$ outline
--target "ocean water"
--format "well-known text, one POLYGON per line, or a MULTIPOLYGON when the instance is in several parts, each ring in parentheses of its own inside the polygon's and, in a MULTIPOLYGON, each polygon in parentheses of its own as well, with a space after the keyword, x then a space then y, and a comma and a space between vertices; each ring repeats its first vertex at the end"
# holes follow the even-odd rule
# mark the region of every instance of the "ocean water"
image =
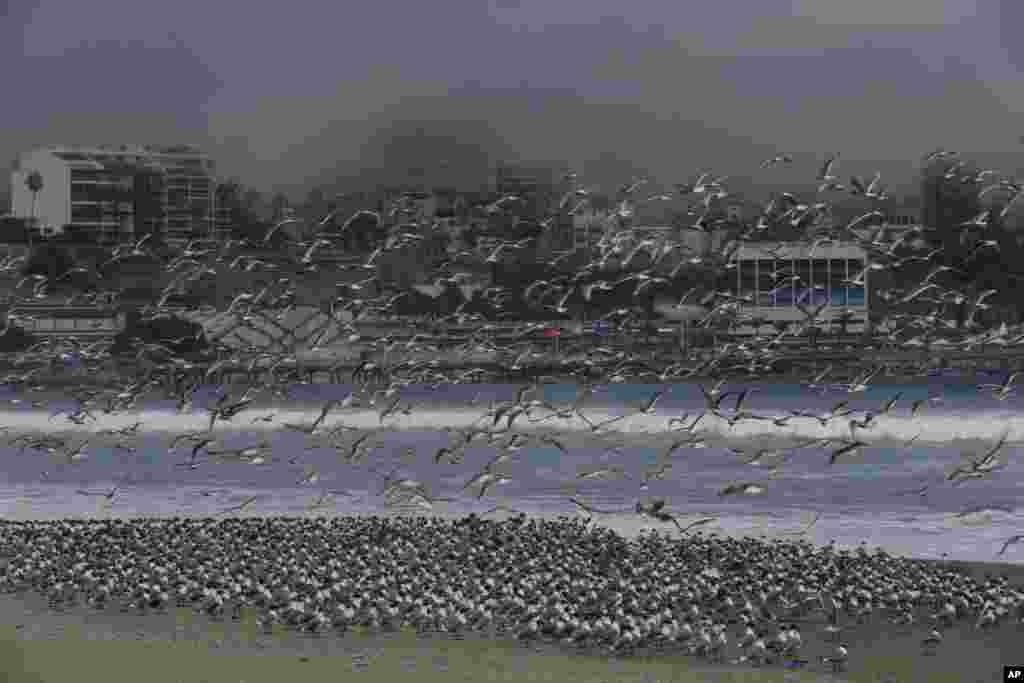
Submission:
MULTIPOLYGON (((627 415, 596 435, 582 419, 515 422, 515 432, 555 438, 567 451, 534 438, 500 469, 511 481, 491 487, 481 499, 465 484, 495 456, 495 447, 476 443, 467 448, 461 462, 434 464, 433 453, 454 441, 452 430, 478 425, 491 402, 511 400, 519 387, 508 385, 409 386, 399 394, 413 405, 410 413, 380 420, 377 407, 335 408, 324 423, 370 430, 374 450, 357 464, 346 463, 323 435, 310 436, 281 428, 282 422, 307 423, 314 419, 323 400, 348 396, 352 388, 344 385, 294 385, 288 402, 268 397, 215 429, 216 448, 241 448, 267 442, 272 456, 264 463, 217 462, 201 456, 197 469, 184 468, 191 446, 167 447, 175 434, 207 428, 214 388, 204 387, 190 412, 177 413, 171 400, 140 401, 138 407, 79 427, 53 411, 76 404, 58 393, 44 397, 0 392, 0 425, 8 428, 0 450, 0 515, 7 519, 166 515, 463 514, 503 508, 546 516, 586 514, 569 500, 570 496, 602 511, 593 520, 629 536, 650 529, 676 534, 674 526, 636 515, 634 503, 662 497, 683 524, 712 515, 716 519, 700 528, 706 533, 805 538, 842 547, 866 546, 913 557, 1024 562, 1024 544, 1012 545, 996 559, 1005 539, 1024 531, 1024 452, 1024 412, 1017 397, 1000 402, 976 388, 977 381, 1001 382, 1002 376, 933 377, 910 383, 872 385, 865 393, 848 394, 839 388, 819 396, 796 384, 731 383, 725 389, 753 388, 742 409, 777 417, 794 410, 822 413, 843 399, 856 411, 878 410, 887 399, 902 393, 894 408, 856 436, 869 444, 858 454, 829 465, 828 448, 803 446, 778 468, 747 464, 728 448, 781 448, 828 436, 849 438, 848 417, 822 427, 816 420, 796 418, 781 427, 769 421, 743 421, 733 426, 709 414, 696 427, 707 447, 677 449, 663 478, 643 482, 643 475, 681 434, 665 433, 668 419, 689 413, 689 421, 705 409, 698 385, 607 384, 586 399, 582 410, 594 422, 627 415), (421 480, 434 496, 453 498, 428 510, 389 507, 381 494, 384 473, 421 480), (1000 452, 1001 467, 985 478, 953 485, 944 476, 965 457, 982 454, 1005 433, 1009 441, 1000 452), (27 433, 63 436, 73 445, 89 442, 77 461, 8 444, 15 436, 27 433), (722 486, 739 481, 758 482, 765 490, 759 495, 719 496, 722 486), (578 474, 593 466, 616 466, 622 474, 607 480, 581 480, 578 474), (101 436, 95 431, 129 426, 141 420, 138 437, 101 436), (653 414, 635 414, 640 403, 663 390, 653 414), (911 401, 929 397, 935 399, 910 417, 911 401), (255 500, 237 512, 221 512, 254 496, 255 500), (116 485, 121 486, 110 502, 98 495, 116 485), (114 446, 118 442, 135 447, 131 452, 114 446), (46 406, 32 407, 30 400, 46 400, 46 406), (271 422, 252 420, 273 413, 271 422), (930 485, 924 497, 914 490, 930 485)), ((575 384, 546 385, 529 397, 566 405, 577 396, 575 384)), ((348 433, 337 440, 344 445, 354 440, 348 433)))

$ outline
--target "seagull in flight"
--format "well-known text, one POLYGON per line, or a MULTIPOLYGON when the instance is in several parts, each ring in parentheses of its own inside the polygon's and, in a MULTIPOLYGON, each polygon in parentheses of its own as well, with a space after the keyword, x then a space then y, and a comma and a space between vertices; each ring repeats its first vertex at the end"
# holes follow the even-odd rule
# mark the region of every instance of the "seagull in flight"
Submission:
POLYGON ((946 476, 946 481, 952 481, 959 483, 971 478, 979 478, 987 475, 998 467, 997 454, 1007 442, 1009 432, 1007 430, 994 445, 980 457, 969 462, 956 467, 946 476))
POLYGON ((871 371, 865 373, 848 384, 841 384, 837 386, 844 388, 849 393, 862 393, 866 391, 871 380, 880 373, 883 368, 881 366, 871 371))
POLYGON ((819 170, 817 180, 825 182, 837 180, 837 177, 832 173, 833 168, 839 157, 839 154, 833 154, 827 158, 819 170))
POLYGON ((834 367, 832 364, 828 364, 825 369, 814 377, 808 382, 804 386, 812 390, 822 390, 826 388, 826 384, 823 384, 823 380, 833 371, 834 367))
POLYGON ((224 513, 240 511, 253 503, 258 500, 262 496, 254 495, 243 500, 237 505, 223 509, 220 513, 224 513))
POLYGON ((1012 385, 1020 373, 1018 372, 1013 372, 1007 377, 1005 381, 999 384, 981 384, 977 385, 977 389, 991 389, 994 397, 998 398, 1008 396, 1013 390, 1012 385))
POLYGON ((563 443, 554 437, 548 434, 544 434, 539 437, 539 440, 543 443, 551 445, 555 447, 564 454, 568 454, 568 449, 563 443))
POLYGON ((593 422, 589 419, 581 412, 577 410, 577 415, 586 423, 592 432, 596 433, 610 425, 622 420, 626 418, 626 415, 619 416, 614 418, 597 423, 593 422))
POLYGON ((658 402, 667 392, 666 390, 656 392, 641 406, 636 414, 644 414, 649 415, 655 412, 656 405, 658 402))
POLYGON ((1010 546, 1024 541, 1024 534, 1018 534, 1012 536, 1005 541, 1000 551, 995 555, 998 557, 1003 555, 1010 546))
POLYGON ((689 413, 685 413, 679 417, 673 417, 668 420, 667 428, 672 431, 684 431, 692 434, 696 426, 704 417, 707 413, 703 412, 688 425, 686 425, 686 421, 689 416, 689 413))
POLYGON ((482 498, 490 487, 495 485, 509 482, 513 480, 506 475, 485 470, 476 475, 464 485, 463 490, 475 486, 479 486, 479 490, 476 496, 478 500, 482 498))
POLYGON ((588 469, 581 472, 578 476, 579 479, 589 480, 596 479, 607 479, 614 476, 622 476, 627 478, 631 478, 629 474, 625 472, 621 466, 606 466, 593 469, 588 469))
POLYGON ((851 455, 857 453, 859 450, 868 445, 867 443, 857 440, 851 440, 843 443, 840 447, 831 452, 829 458, 829 464, 834 465, 839 458, 845 455, 851 455))
POLYGON ((792 156, 785 154, 781 154, 772 157, 762 162, 760 167, 763 169, 771 167, 781 163, 789 164, 793 162, 792 156))
POLYGON ((670 522, 674 524, 681 534, 694 527, 714 521, 714 518, 705 518, 691 523, 684 528, 676 518, 676 517, 664 510, 666 503, 665 499, 656 499, 649 505, 645 507, 641 501, 636 502, 635 511, 639 515, 650 517, 661 522, 670 522))
POLYGON ((722 497, 739 494, 748 495, 758 495, 765 492, 765 488, 761 484, 754 482, 740 482, 728 485, 719 490, 718 495, 722 497))
POLYGON ((705 388, 702 384, 698 384, 704 398, 707 412, 717 412, 723 400, 731 395, 735 395, 736 392, 730 391, 722 392, 721 388, 726 380, 720 380, 716 386, 709 390, 705 388))
POLYGON ((113 501, 114 497, 121 487, 121 484, 116 484, 113 488, 106 492, 95 492, 83 490, 77 490, 76 492, 83 495, 98 496, 105 498, 107 503, 111 503, 113 501))
POLYGON ((326 401, 318 416, 314 422, 308 425, 304 424, 286 423, 283 426, 294 431, 298 431, 308 434, 313 434, 319 427, 329 412, 339 401, 333 399, 326 401))
POLYGON ((622 514, 627 514, 633 511, 629 509, 611 510, 595 508, 584 503, 575 498, 571 497, 568 499, 575 505, 586 512, 593 514, 603 514, 607 515, 622 514))

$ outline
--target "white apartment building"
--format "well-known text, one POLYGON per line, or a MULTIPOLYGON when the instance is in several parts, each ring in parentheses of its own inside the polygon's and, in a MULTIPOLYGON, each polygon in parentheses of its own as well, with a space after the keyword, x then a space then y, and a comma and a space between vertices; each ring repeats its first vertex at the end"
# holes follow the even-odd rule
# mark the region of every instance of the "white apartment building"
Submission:
POLYGON ((133 239, 153 231, 162 231, 166 239, 172 241, 215 236, 228 227, 228 207, 217 207, 213 160, 191 146, 122 146, 49 146, 34 149, 20 156, 11 177, 12 210, 15 216, 34 219, 41 233, 45 230, 69 232, 77 238, 107 244, 133 239), (31 191, 25 181, 34 171, 40 174, 43 186, 36 194, 31 191))

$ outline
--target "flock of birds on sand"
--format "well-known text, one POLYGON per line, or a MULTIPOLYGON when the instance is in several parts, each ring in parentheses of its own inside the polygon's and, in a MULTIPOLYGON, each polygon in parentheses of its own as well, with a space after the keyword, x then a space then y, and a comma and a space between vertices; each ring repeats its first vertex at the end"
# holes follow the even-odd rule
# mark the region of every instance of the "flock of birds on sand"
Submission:
POLYGON ((0 591, 35 591, 56 611, 82 607, 154 614, 187 607, 215 619, 251 619, 268 634, 282 628, 315 635, 412 630, 464 635, 508 636, 612 655, 663 652, 684 653, 711 661, 800 667, 810 663, 801 630, 816 629, 833 650, 816 658, 839 673, 852 658, 842 632, 880 618, 909 628, 919 622, 931 628, 920 644, 925 657, 941 648, 944 630, 966 622, 983 631, 1024 622, 1024 591, 999 577, 978 581, 941 565, 917 562, 859 548, 856 552, 797 541, 719 538, 698 533, 682 541, 655 533, 629 540, 580 518, 534 519, 521 514, 498 522, 473 515, 455 521, 424 517, 313 517, 114 519, 13 522, 0 523, 0 546, 7 558, 0 575, 0 591))
MULTIPOLYGON (((836 649, 821 660, 841 670, 850 654, 842 639, 842 618, 867 620, 878 614, 903 625, 925 620, 934 627, 921 645, 929 653, 941 644, 942 629, 970 617, 980 630, 1024 621, 1024 592, 999 579, 977 582, 945 567, 876 554, 813 547, 804 540, 728 539, 702 533, 712 517, 681 521, 660 497, 624 511, 599 510, 572 494, 568 499, 589 518, 536 519, 502 506, 455 521, 432 517, 232 517, 260 499, 254 495, 212 517, 4 522, 0 525, 0 587, 10 592, 32 590, 47 595, 53 607, 82 604, 148 611, 187 605, 217 618, 252 611, 267 630, 284 626, 315 633, 353 628, 499 632, 619 653, 668 648, 722 661, 804 663, 799 623, 810 613, 822 613, 836 649), (591 522, 603 514, 634 512, 676 531, 628 540, 591 522), (516 515, 502 522, 487 517, 499 509, 516 515)), ((716 379, 715 385, 700 384, 705 404, 701 413, 669 417, 659 438, 665 449, 640 478, 639 491, 668 476, 676 457, 690 449, 715 447, 713 433, 697 429, 702 422, 769 422, 781 429, 796 419, 846 427, 825 437, 774 448, 724 446, 745 464, 768 471, 767 477, 731 483, 717 491, 722 498, 763 494, 781 468, 800 452, 821 451, 831 465, 842 464, 871 445, 864 437, 903 397, 898 393, 873 410, 853 410, 848 400, 866 391, 884 367, 830 381, 845 371, 830 366, 802 384, 816 394, 838 389, 848 396, 823 414, 798 410, 771 415, 748 408, 755 386, 724 389, 733 374, 752 381, 771 370, 784 336, 799 337, 815 326, 825 307, 801 307, 806 321, 770 337, 721 345, 706 358, 665 363, 607 347, 589 348, 562 362, 560 373, 581 383, 576 399, 564 406, 536 397, 547 378, 538 377, 508 401, 492 401, 470 428, 446 430, 450 441, 430 454, 437 467, 461 462, 469 447, 489 445, 495 454, 462 488, 478 500, 514 477, 509 468, 527 447, 551 446, 568 455, 572 447, 557 431, 560 422, 617 455, 638 437, 620 438, 614 427, 634 415, 654 415, 665 390, 657 391, 632 413, 601 420, 584 411, 584 402, 605 383, 716 379)), ((870 254, 863 271, 847 283, 862 286, 868 273, 934 259, 910 234, 887 242, 885 225, 868 237, 857 230, 884 218, 876 210, 837 230, 822 231, 828 203, 804 203, 787 194, 772 203, 754 226, 719 253, 686 255, 673 266, 666 257, 681 245, 637 239, 626 229, 599 241, 589 263, 569 274, 560 272, 564 256, 549 263, 551 275, 518 295, 530 305, 563 314, 576 302, 599 303, 601 294, 627 285, 635 299, 685 288, 680 306, 696 294, 707 313, 698 327, 742 320, 749 297, 710 288, 708 275, 736 268, 735 245, 781 224, 803 229, 815 247, 839 239, 856 242, 870 254)), ((222 384, 205 429, 174 436, 169 451, 188 450, 179 467, 197 471, 210 461, 257 465, 280 461, 267 440, 239 448, 218 447, 217 427, 255 410, 259 393, 292 399, 297 352, 270 353, 252 348, 228 350, 197 376, 177 373, 196 359, 174 349, 189 339, 136 345, 145 374, 112 388, 68 387, 74 405, 50 413, 83 428, 132 409, 151 391, 164 391, 180 412, 192 412, 201 385, 216 378, 219 364, 245 361, 251 377, 243 391, 222 384)), ((352 373, 353 392, 345 399, 326 401, 312 423, 283 423, 279 429, 306 436, 308 448, 332 448, 342 464, 369 467, 381 480, 380 496, 389 506, 431 509, 452 499, 432 494, 428 483, 399 474, 417 449, 404 449, 397 464, 377 465, 385 454, 376 439, 392 420, 419 408, 404 392, 409 387, 486 382, 492 369, 447 367, 431 359, 384 364, 363 359, 352 373), (333 411, 348 414, 375 409, 380 427, 370 429, 327 420, 333 411)), ((976 317, 994 291, 967 293, 936 281, 957 267, 937 264, 914 291, 883 294, 892 307, 931 300, 931 312, 899 315, 888 342, 905 347, 1011 345, 1024 341, 1005 327, 984 330, 976 317), (967 320, 954 323, 944 311, 970 302, 967 320)), ((60 468, 76 467, 97 444, 131 453, 143 422, 113 429, 94 430, 80 440, 59 432, 17 434, 8 445, 54 456, 60 468)), ((215 251, 190 244, 166 269, 182 272, 145 314, 155 318, 173 311, 167 304, 180 285, 216 273, 217 263, 248 271, 278 267, 230 252, 240 243, 231 241, 215 251)), ((330 306, 332 319, 357 339, 360 315, 389 315, 405 292, 390 293, 376 276, 350 285, 330 306), (343 310, 355 319, 339 322, 343 310)), ((462 307, 444 320, 480 325, 459 350, 497 349, 503 333, 516 370, 528 365, 537 347, 525 339, 538 328, 526 323, 510 334, 462 307)), ((280 317, 297 304, 295 282, 283 277, 260 292, 236 296, 225 312, 242 326, 258 315, 280 317)), ((992 446, 911 492, 924 498, 939 483, 957 486, 997 473, 1010 441, 1005 433, 992 446)), ((87 368, 111 357, 110 343, 71 341, 42 343, 30 351, 60 364, 72 357, 87 368)), ((706 174, 676 191, 701 196, 704 210, 692 229, 711 231, 714 202, 728 195, 721 180, 706 174)), ((38 368, 1 380, 19 394, 13 401, 41 409, 48 403, 23 396, 42 388, 38 368)), ((381 253, 423 240, 421 233, 398 230, 358 268, 372 271, 381 253)), ((630 476, 622 465, 602 464, 580 470, 577 483, 630 476)), ((379 350, 430 348, 430 339, 417 335, 404 345, 389 336, 371 343, 379 350)), ((1002 382, 977 386, 999 402, 1013 396, 1017 372, 1002 382)), ((849 191, 877 201, 885 197, 877 176, 871 183, 852 178, 849 191)), ((630 217, 642 179, 623 188, 617 216, 630 217)), ((330 240, 319 236, 298 261, 299 273, 320 268, 313 255, 330 240)), ((840 191, 830 158, 819 173, 819 193, 840 191)), ((519 293, 493 287, 484 296, 499 313, 519 293)), ((492 263, 526 244, 502 242, 483 261, 492 263)), ((308 510, 326 510, 341 491, 316 494, 308 510)), ((617 308, 603 318, 624 325, 643 313, 617 308)), ((306 465, 296 484, 316 487, 321 472, 306 465)), ((942 400, 934 394, 910 403, 910 416, 942 400)), ((589 191, 577 185, 562 202, 587 202, 589 191)), ((776 286, 800 279, 779 262, 776 286)), ((110 259, 147 253, 144 239, 110 259)), ((89 492, 111 504, 129 479, 107 492, 89 492)), ((48 290, 45 276, 29 276, 35 296, 48 290)), ((1022 188, 1004 180, 996 184, 1017 199, 1022 188)), ((1024 539, 1023 533, 1006 539, 999 556, 1024 539)), ((276 421, 270 412, 252 417, 250 424, 276 421)), ((289 464, 303 466, 302 455, 291 455, 289 464)), ((400 201, 392 215, 412 210, 400 201)), ((792 161, 783 154, 765 166, 792 161)), ((501 212, 514 197, 491 206, 501 212)))

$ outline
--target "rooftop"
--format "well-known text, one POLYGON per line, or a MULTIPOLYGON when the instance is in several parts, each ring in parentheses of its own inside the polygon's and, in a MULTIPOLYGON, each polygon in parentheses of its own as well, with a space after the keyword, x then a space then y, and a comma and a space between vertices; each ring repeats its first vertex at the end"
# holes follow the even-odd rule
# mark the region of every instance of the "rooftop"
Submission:
POLYGON ((815 258, 826 259, 863 259, 865 254, 864 249, 854 242, 822 243, 815 246, 805 241, 787 241, 783 242, 762 242, 754 244, 742 244, 736 252, 736 259, 741 260, 772 259, 805 259, 810 257, 812 250, 815 258))

